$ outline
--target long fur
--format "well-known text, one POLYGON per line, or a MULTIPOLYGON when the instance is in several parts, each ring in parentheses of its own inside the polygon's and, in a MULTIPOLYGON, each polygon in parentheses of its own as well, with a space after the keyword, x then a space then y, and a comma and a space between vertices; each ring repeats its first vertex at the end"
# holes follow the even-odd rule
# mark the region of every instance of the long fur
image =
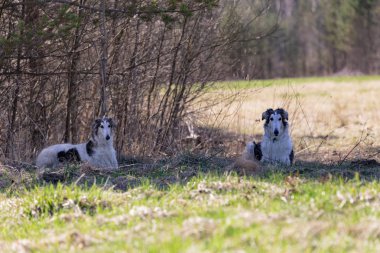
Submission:
POLYGON ((271 108, 262 113, 262 120, 265 120, 264 127, 264 135, 262 141, 258 143, 252 142, 247 144, 245 151, 247 153, 253 158, 257 161, 260 161, 264 163, 271 163, 287 165, 292 165, 294 158, 293 145, 289 132, 288 113, 284 109, 280 108, 273 110, 271 108))
POLYGON ((285 165, 292 165, 294 156, 292 140, 289 134, 288 113, 284 109, 280 108, 274 110, 270 108, 262 114, 262 119, 265 120, 264 127, 264 134, 262 142, 260 143, 261 147, 262 157, 261 161, 263 162, 284 164, 285 165))
POLYGON ((235 170, 242 173, 243 174, 256 174, 260 172, 261 172, 261 167, 258 161, 259 160, 255 158, 254 151, 253 153, 255 143, 253 142, 254 143, 249 143, 246 148, 246 149, 241 156, 237 158, 233 164, 228 167, 228 169, 235 170))
POLYGON ((81 162, 86 162, 95 167, 106 169, 114 169, 118 167, 116 156, 116 152, 113 146, 112 130, 114 126, 112 119, 108 118, 104 118, 95 120, 92 127, 92 132, 90 140, 86 143, 74 144, 58 144, 47 147, 41 151, 36 160, 36 166, 40 168, 55 168, 61 166, 66 163, 81 162))

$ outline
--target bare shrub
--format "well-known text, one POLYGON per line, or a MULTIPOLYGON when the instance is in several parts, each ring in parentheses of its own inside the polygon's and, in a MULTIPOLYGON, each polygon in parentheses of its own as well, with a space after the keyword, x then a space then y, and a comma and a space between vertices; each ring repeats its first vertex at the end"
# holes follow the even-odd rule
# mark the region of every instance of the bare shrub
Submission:
POLYGON ((233 29, 242 23, 237 20, 222 21, 220 17, 225 11, 218 1, 157 1, 81 0, 75 1, 53 0, 49 1, 4 1, 0 8, 0 106, 1 110, 0 153, 5 158, 30 161, 46 145, 59 142, 80 142, 88 137, 89 123, 96 117, 106 114, 115 118, 117 122, 115 145, 118 153, 145 155, 175 153, 182 144, 179 140, 189 135, 183 119, 194 113, 188 107, 198 99, 211 84, 210 80, 217 80, 224 67, 220 60, 220 54, 237 41, 236 34, 241 30, 233 29))

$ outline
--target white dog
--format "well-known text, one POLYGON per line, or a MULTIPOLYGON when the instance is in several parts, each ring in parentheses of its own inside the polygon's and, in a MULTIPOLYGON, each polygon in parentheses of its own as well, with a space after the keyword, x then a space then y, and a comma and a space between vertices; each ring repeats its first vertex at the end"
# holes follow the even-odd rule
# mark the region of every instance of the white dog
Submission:
POLYGON ((91 138, 87 143, 75 144, 59 144, 47 147, 41 151, 36 160, 37 167, 42 168, 56 168, 66 163, 75 162, 87 162, 92 166, 99 168, 110 169, 114 169, 118 167, 115 150, 113 147, 113 142, 112 131, 114 124, 111 118, 104 118, 102 119, 96 119, 93 124, 91 138))
POLYGON ((282 108, 275 109, 277 110, 269 109, 262 113, 262 120, 265 120, 264 127, 264 134, 262 142, 257 143, 253 142, 249 143, 246 148, 246 153, 251 155, 255 159, 264 162, 271 163, 275 163, 287 165, 292 165, 294 157, 293 146, 291 138, 289 132, 288 113, 282 108))

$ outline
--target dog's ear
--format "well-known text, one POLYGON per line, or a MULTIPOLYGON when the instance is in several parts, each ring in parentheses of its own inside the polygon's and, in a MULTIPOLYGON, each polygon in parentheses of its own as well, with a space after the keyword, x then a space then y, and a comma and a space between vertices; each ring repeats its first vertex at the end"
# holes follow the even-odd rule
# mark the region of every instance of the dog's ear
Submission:
POLYGON ((103 119, 95 119, 95 120, 92 126, 92 129, 95 130, 99 127, 100 127, 102 120, 103 119))
POLYGON ((115 120, 114 122, 112 118, 106 118, 106 119, 109 123, 112 128, 116 126, 115 120))
POLYGON ((274 113, 274 110, 271 108, 268 109, 264 112, 262 114, 262 120, 267 119, 271 116, 270 115, 274 113))
POLYGON ((280 114, 283 119, 287 121, 288 121, 288 112, 282 108, 279 108, 275 111, 279 112, 277 113, 280 114))

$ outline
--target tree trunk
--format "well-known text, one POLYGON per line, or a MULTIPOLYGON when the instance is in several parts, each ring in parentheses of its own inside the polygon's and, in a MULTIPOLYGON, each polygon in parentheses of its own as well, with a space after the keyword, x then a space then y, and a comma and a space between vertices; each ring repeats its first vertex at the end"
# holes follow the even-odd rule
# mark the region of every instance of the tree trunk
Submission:
MULTIPOLYGON (((79 87, 77 69, 80 57, 80 53, 78 51, 80 47, 81 37, 81 27, 82 26, 78 25, 75 30, 73 41, 73 44, 69 53, 70 63, 68 69, 68 89, 66 109, 66 115, 65 128, 64 141, 67 142, 77 143, 79 140, 79 135, 78 131, 79 127, 78 120, 78 113, 79 101, 78 103, 79 87)), ((83 9, 80 7, 78 7, 78 17, 81 19, 83 15, 83 9)), ((81 6, 85 1, 81 0, 80 2, 81 6)))
POLYGON ((106 8, 106 4, 105 0, 101 0, 100 5, 100 14, 99 12, 100 18, 99 16, 100 22, 100 31, 101 35, 100 42, 101 49, 100 70, 100 102, 99 100, 100 108, 100 116, 105 116, 107 113, 107 99, 106 95, 107 73, 107 54, 108 56, 107 49, 107 41, 106 20, 105 12, 106 8))

